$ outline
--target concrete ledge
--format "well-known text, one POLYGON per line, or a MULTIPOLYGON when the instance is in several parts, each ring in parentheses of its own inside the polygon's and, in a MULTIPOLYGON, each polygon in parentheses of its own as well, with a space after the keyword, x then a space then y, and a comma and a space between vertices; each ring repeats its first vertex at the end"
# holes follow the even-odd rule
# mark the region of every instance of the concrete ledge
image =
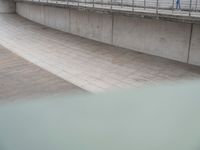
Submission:
MULTIPOLYGON (((193 62, 193 49, 198 49, 198 46, 194 46, 199 43, 198 38, 198 34, 196 33, 192 35, 191 29, 193 24, 181 22, 176 22, 157 20, 153 19, 139 18, 132 16, 126 16, 115 14, 110 14, 100 13, 88 11, 81 11, 76 9, 70 8, 63 8, 59 7, 51 6, 29 3, 17 2, 17 13, 22 16, 35 22, 45 25, 49 27, 80 36, 94 40, 113 45, 126 48, 137 51, 142 52, 149 54, 171 59, 183 62, 188 63, 188 59, 191 64, 200 65, 199 63, 193 62)), ((196 32, 198 25, 195 25, 193 32, 196 32)))

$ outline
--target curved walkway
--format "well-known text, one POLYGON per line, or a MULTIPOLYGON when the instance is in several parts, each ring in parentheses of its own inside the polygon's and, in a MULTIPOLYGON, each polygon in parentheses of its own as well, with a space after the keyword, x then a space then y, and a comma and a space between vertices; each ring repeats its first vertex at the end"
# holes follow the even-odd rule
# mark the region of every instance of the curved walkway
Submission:
POLYGON ((115 47, 69 34, 54 30, 34 23, 14 14, 0 14, 0 44, 4 46, 13 52, 23 57, 33 63, 84 89, 93 92, 98 92, 120 87, 127 87, 131 86, 136 87, 156 85, 162 81, 168 81, 171 83, 178 80, 187 80, 200 79, 200 68, 158 57, 148 55, 125 49, 115 47))

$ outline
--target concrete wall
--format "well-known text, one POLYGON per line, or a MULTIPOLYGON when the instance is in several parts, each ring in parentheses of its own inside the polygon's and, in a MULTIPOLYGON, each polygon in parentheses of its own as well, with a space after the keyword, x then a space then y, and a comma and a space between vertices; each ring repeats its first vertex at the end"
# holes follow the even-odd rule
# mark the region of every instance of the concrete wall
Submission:
POLYGON ((15 11, 15 2, 12 0, 0 0, 0 13, 14 13, 15 11))
POLYGON ((150 54, 168 58, 184 62, 188 61, 187 60, 188 51, 190 35, 190 29, 191 25, 189 24, 173 22, 169 22, 157 20, 149 19, 134 18, 121 16, 115 16, 114 21, 113 40, 113 44, 118 46, 127 48, 150 54))
POLYGON ((17 13, 22 16, 36 22, 47 26, 53 28, 66 32, 67 32, 84 37, 102 42, 111 44, 112 40, 112 36, 111 32, 112 28, 112 16, 103 14, 93 13, 82 11, 71 10, 63 8, 53 7, 37 5, 33 5, 24 3, 17 3, 17 13))
POLYGON ((200 25, 193 25, 192 36, 191 41, 190 52, 189 63, 191 64, 200 66, 200 25))
POLYGON ((111 44, 112 42, 112 16, 107 14, 93 13, 87 11, 83 11, 71 10, 70 13, 70 33, 78 35, 102 42, 111 44))
POLYGON ((112 14, 106 14, 87 11, 82 11, 74 9, 54 7, 55 6, 46 6, 24 3, 17 3, 17 13, 22 16, 38 23, 66 32, 74 34, 94 40, 129 49, 175 60, 183 62, 188 63, 188 59, 190 64, 200 65, 200 62, 198 58, 200 58, 199 44, 200 26, 194 24, 193 30, 193 34, 191 34, 192 24, 177 22, 173 22, 150 19, 139 18, 123 16, 112 14), (199 55, 196 55, 197 52, 199 55))

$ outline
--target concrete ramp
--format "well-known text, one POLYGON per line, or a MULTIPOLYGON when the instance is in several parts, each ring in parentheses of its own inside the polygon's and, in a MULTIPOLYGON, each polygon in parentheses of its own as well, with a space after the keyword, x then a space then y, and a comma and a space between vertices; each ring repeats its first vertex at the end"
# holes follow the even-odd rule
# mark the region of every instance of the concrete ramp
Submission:
POLYGON ((29 100, 30 98, 34 98, 44 96, 50 96, 57 94, 68 94, 84 92, 82 89, 64 80, 29 62, 20 57, 1 46, 0 47, 0 103, 2 102, 6 102, 20 99, 29 100))
POLYGON ((151 86, 160 84, 162 82, 166 82, 170 84, 180 81, 200 79, 200 68, 175 61, 170 60, 159 57, 148 55, 130 50, 109 45, 84 38, 49 28, 45 26, 34 23, 17 15, 5 15, 0 15, 0 44, 35 64, 82 88, 92 92, 97 92, 111 90, 117 88, 136 87, 151 86))

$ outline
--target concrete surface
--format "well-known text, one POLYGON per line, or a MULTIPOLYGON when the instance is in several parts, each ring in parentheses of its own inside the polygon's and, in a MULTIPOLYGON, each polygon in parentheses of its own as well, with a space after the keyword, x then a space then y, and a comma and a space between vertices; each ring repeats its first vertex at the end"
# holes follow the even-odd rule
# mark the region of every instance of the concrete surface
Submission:
POLYGON ((32 21, 33 20, 36 22, 41 22, 39 23, 44 24, 43 9, 42 11, 41 7, 37 7, 36 5, 32 5, 32 7, 28 8, 25 9, 26 14, 28 11, 27 17, 28 15, 31 19, 32 17, 32 21))
POLYGON ((102 42, 111 44, 112 42, 112 16, 107 14, 92 13, 90 12, 84 11, 70 10, 70 33, 74 34, 91 39, 102 42))
POLYGON ((177 60, 182 62, 186 62, 187 60, 191 26, 190 24, 179 23, 175 22, 171 22, 149 19, 134 18, 121 16, 115 16, 114 20, 113 35, 113 45, 114 45, 127 48, 141 52, 142 52, 167 58, 177 60))
POLYGON ((28 19, 55 29, 74 34, 87 38, 91 39, 105 43, 145 53, 175 60, 183 62, 188 63, 190 47, 198 41, 193 40, 192 44, 190 39, 191 35, 191 28, 192 24, 187 23, 175 22, 164 21, 160 20, 131 17, 124 16, 113 14, 114 15, 109 14, 86 11, 81 11, 74 9, 65 8, 61 8, 53 6, 47 6, 35 4, 27 3, 17 3, 17 13, 22 16, 28 19))
POLYGON ((189 59, 189 63, 192 64, 200 66, 200 25, 194 25, 193 28, 192 36, 191 41, 190 55, 189 59))
POLYGON ((85 92, 82 89, 50 73, 31 63, 27 61, 13 53, 1 46, 0 47, 0 102, 5 102, 21 99, 25 99, 32 98, 49 95, 61 94, 65 93, 68 94, 80 92, 85 92))
POLYGON ((93 14, 88 12, 82 11, 81 12, 73 10, 69 10, 64 8, 52 7, 36 5, 30 5, 23 3, 21 4, 17 4, 17 7, 18 13, 24 17, 34 21, 38 23, 43 24, 49 27, 74 34, 91 39, 111 44, 112 40, 112 16, 95 13, 93 14))
POLYGON ((15 4, 14 0, 0 0, 0 13, 14 13, 15 11, 15 4))
POLYGON ((152 86, 157 85, 163 82, 167 82, 170 84, 180 81, 200 79, 200 68, 170 60, 154 56, 152 56, 125 49, 112 46, 106 44, 83 38, 56 30, 51 29, 41 25, 32 22, 17 15, 5 15, 0 15, 0 44, 35 64, 82 88, 92 92, 97 92, 111 90, 117 88, 135 87, 152 86))

